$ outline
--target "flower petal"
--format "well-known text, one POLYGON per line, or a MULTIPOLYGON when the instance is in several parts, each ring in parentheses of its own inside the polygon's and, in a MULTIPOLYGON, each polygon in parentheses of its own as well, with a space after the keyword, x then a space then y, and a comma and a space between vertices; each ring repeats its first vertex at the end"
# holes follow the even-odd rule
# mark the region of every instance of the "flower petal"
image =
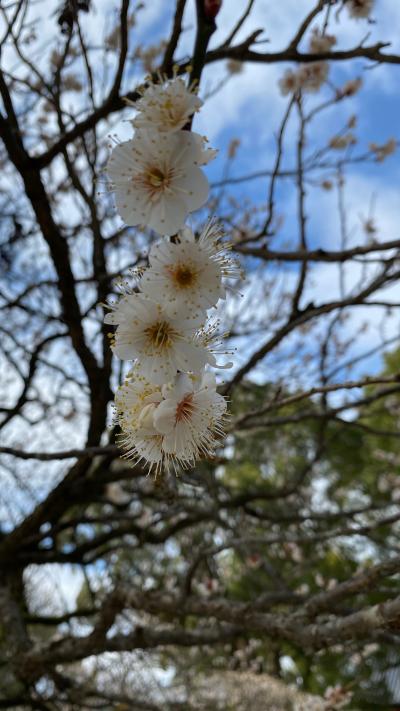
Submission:
POLYGON ((174 195, 164 194, 159 199, 153 206, 147 221, 148 226, 160 234, 171 235, 177 233, 184 223, 188 212, 185 201, 182 197, 178 197, 174 195))
POLYGON ((168 434, 172 432, 175 426, 176 412, 176 405, 169 400, 165 400, 159 404, 155 411, 153 418, 154 428, 155 426, 156 430, 162 434, 168 434))
POLYGON ((192 343, 180 343, 178 348, 175 349, 175 361, 179 370, 186 371, 199 372, 209 360, 211 354, 202 346, 192 343))
POLYGON ((151 203, 146 199, 146 195, 129 184, 126 186, 118 186, 115 191, 115 203, 118 212, 126 224, 130 226, 141 224, 145 225, 149 223, 151 212, 151 203))
POLYGON ((184 171, 181 177, 174 180, 173 187, 174 189, 178 189, 181 193, 186 205, 187 211, 191 212, 199 208, 207 201, 209 192, 209 184, 207 179, 203 172, 198 168, 194 166, 184 171))

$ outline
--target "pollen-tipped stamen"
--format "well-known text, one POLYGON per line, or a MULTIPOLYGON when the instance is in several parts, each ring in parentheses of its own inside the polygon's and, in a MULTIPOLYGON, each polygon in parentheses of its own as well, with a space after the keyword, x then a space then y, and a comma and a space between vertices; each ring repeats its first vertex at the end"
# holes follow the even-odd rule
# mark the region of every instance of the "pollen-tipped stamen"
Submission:
POLYGON ((152 346, 159 350, 165 350, 171 347, 174 335, 176 335, 174 330, 168 321, 158 321, 147 328, 146 328, 144 332, 147 338, 149 346, 152 346))

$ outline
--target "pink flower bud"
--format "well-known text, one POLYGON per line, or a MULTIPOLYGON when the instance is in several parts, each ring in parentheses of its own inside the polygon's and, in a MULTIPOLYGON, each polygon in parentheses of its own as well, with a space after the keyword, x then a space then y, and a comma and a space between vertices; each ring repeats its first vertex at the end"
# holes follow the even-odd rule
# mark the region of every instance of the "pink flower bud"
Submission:
POLYGON ((205 14, 208 19, 214 19, 218 13, 222 5, 222 0, 204 0, 204 10, 205 14))

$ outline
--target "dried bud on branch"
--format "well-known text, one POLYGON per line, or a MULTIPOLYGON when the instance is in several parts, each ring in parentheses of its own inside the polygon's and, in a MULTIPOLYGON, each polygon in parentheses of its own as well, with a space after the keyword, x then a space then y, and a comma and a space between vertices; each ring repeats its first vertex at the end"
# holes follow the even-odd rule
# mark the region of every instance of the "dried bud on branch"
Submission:
POLYGON ((222 0, 204 0, 204 9, 205 15, 207 19, 214 19, 217 15, 221 8, 222 4, 222 0))

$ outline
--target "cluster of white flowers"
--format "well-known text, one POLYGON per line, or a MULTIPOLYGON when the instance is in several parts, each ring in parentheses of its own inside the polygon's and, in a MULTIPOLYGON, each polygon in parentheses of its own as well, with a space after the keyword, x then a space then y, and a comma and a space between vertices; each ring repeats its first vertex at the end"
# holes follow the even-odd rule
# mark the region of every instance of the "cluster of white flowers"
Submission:
MULTIPOLYGON (((302 91, 313 93, 318 91, 328 78, 329 66, 326 61, 314 61, 301 66, 295 71, 290 69, 286 70, 283 76, 279 81, 279 85, 282 95, 287 95, 302 91)), ((328 34, 321 34, 318 29, 314 29, 310 39, 309 48, 310 53, 315 54, 326 53, 330 51, 336 42, 336 37, 328 34)))
POLYGON ((327 79, 329 71, 328 63, 323 61, 315 61, 300 67, 296 72, 290 69, 286 70, 283 76, 279 81, 280 92, 283 96, 301 91, 312 93, 317 92, 327 79))
POLYGON ((194 112, 198 111, 202 103, 195 93, 187 89, 183 80, 177 77, 168 83, 152 84, 144 91, 142 97, 135 106, 139 112, 132 122, 135 132, 133 138, 123 143, 118 143, 113 151, 107 166, 111 189, 114 193, 118 212, 129 226, 145 225, 164 235, 174 235, 183 225, 188 214, 201 207, 207 201, 209 185, 201 167, 214 158, 217 152, 206 147, 206 138, 189 130, 183 130, 194 112))
POLYGON ((322 53, 329 52, 336 43, 336 37, 327 33, 322 34, 318 29, 319 28, 314 28, 311 35, 309 46, 310 52, 316 54, 322 53))
POLYGON ((230 258, 220 227, 213 221, 209 222, 198 237, 184 223, 188 214, 203 205, 208 196, 208 183, 200 167, 216 156, 214 151, 206 146, 206 139, 190 130, 190 120, 202 103, 193 90, 188 89, 180 77, 157 84, 150 83, 135 106, 138 112, 132 122, 135 132, 131 140, 116 145, 108 162, 107 171, 112 183, 118 211, 128 225, 144 224, 164 236, 149 249, 149 267, 139 274, 135 291, 124 285, 121 299, 109 306, 104 321, 117 327, 111 338, 114 351, 118 358, 134 362, 125 382, 117 391, 115 399, 117 419, 122 431, 121 442, 127 457, 135 462, 142 461, 157 475, 165 465, 192 467, 199 457, 213 455, 226 411, 226 400, 216 392, 216 378, 207 368, 217 365, 215 353, 218 349, 219 319, 209 320, 209 313, 226 294, 226 280, 239 278, 240 273, 235 261, 230 258))

